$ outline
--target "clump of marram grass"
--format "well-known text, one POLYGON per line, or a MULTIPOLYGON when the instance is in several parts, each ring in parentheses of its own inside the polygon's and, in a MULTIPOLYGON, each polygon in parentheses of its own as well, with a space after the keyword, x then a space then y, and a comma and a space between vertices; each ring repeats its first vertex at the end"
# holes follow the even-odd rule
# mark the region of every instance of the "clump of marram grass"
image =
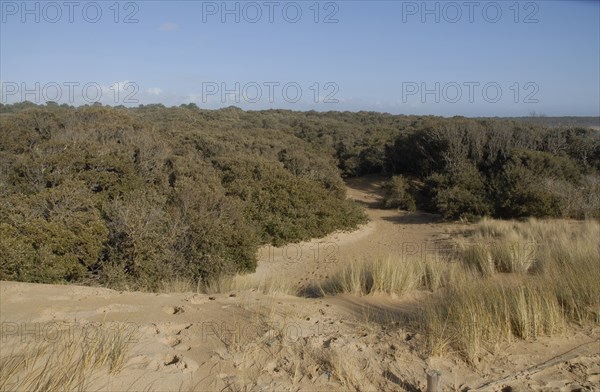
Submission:
POLYGON ((461 247, 460 258, 462 269, 473 271, 480 276, 469 280, 447 279, 448 284, 438 291, 427 301, 418 317, 417 327, 424 333, 428 351, 433 354, 441 354, 454 349, 473 362, 483 350, 494 350, 499 344, 517 339, 532 339, 544 335, 551 335, 563 329, 568 322, 600 322, 600 243, 600 224, 594 221, 582 222, 553 221, 543 222, 532 220, 521 223, 484 220, 473 230, 475 239, 473 246, 461 247), (496 272, 507 272, 504 276, 495 275, 496 272))
POLYGON ((407 259, 390 257, 379 258, 371 262, 354 260, 348 263, 327 282, 321 288, 324 293, 332 294, 339 293, 349 293, 357 295, 368 295, 376 293, 383 293, 393 295, 399 295, 416 290, 434 290, 447 285, 449 279, 455 278, 457 265, 448 261, 435 257, 407 259))
POLYGON ((3 336, 3 349, 0 353, 0 391, 43 391, 88 390, 100 380, 111 374, 116 374, 123 368, 127 354, 136 337, 134 329, 122 324, 116 324, 92 329, 94 333, 90 333, 90 328, 69 328, 53 331, 46 341, 37 341, 22 345, 20 335, 11 341, 10 336, 3 336), (7 348, 12 344, 12 349, 7 348))
POLYGON ((459 247, 461 256, 460 259, 463 265, 470 270, 479 273, 481 276, 488 277, 494 274, 495 272, 494 260, 492 259, 489 246, 483 243, 465 244, 460 242, 459 247))
POLYGON ((591 321, 600 322, 600 264, 600 224, 596 222, 586 222, 571 232, 563 235, 561 239, 549 241, 541 248, 540 256, 543 261, 541 265, 542 273, 548 283, 554 288, 554 292, 561 305, 566 316, 570 319, 577 322, 591 321))
POLYGON ((256 290, 268 295, 279 294, 295 295, 297 290, 286 277, 259 277, 252 275, 238 274, 236 275, 221 275, 212 277, 204 281, 195 282, 191 280, 187 279, 178 278, 167 280, 162 283, 159 291, 165 293, 188 293, 190 292, 208 294, 213 294, 228 293, 233 291, 250 290, 256 290))
POLYGON ((507 233, 499 242, 491 244, 490 253, 496 271, 507 273, 526 273, 533 267, 535 260, 535 254, 537 246, 534 242, 523 239, 514 233, 507 233))
POLYGON ((460 255, 461 262, 472 271, 478 272, 481 276, 488 277, 493 275, 497 272, 504 273, 527 273, 535 265, 535 257, 537 245, 533 242, 523 240, 514 233, 510 233, 505 237, 496 241, 486 240, 477 240, 473 243, 467 243, 463 242, 459 243, 460 255))
POLYGON ((513 341, 515 338, 528 339, 555 333, 563 329, 564 319, 559 302, 552 294, 552 289, 539 282, 531 282, 526 287, 514 281, 502 284, 486 281, 473 282, 468 286, 451 288, 435 296, 425 307, 421 315, 425 333, 428 351, 434 355, 446 352, 451 347, 459 351, 469 360, 474 360, 482 350, 495 350, 500 343, 513 341))
POLYGON ((488 277, 498 272, 505 273, 526 273, 532 270, 536 265, 538 245, 542 238, 546 238, 550 234, 557 233, 556 223, 549 223, 546 231, 540 233, 540 226, 537 221, 531 220, 526 224, 515 222, 496 221, 488 219, 484 219, 473 229, 468 243, 463 240, 459 245, 461 253, 460 260, 469 268, 478 272, 481 276, 488 277))
POLYGON ((469 251, 463 254, 462 261, 467 265, 475 265, 484 276, 490 276, 495 272, 533 273, 542 277, 548 285, 552 287, 555 295, 569 319, 578 322, 597 319, 600 314, 600 287, 597 283, 600 279, 600 223, 592 220, 581 222, 557 221, 542 221, 531 219, 523 223, 485 220, 473 230, 481 243, 487 243, 492 245, 482 246, 480 252, 469 251))
POLYGON ((255 290, 270 295, 278 294, 295 295, 297 289, 289 280, 284 277, 259 277, 252 275, 237 275, 233 276, 227 275, 223 275, 211 279, 199 285, 197 291, 202 293, 209 294, 228 293, 226 292, 245 290, 255 290))

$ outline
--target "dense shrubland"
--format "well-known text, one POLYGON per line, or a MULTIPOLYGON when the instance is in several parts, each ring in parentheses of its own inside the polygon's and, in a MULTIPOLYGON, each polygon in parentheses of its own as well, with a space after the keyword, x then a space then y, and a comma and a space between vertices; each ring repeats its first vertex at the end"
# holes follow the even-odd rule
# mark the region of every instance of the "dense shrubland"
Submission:
POLYGON ((260 244, 294 242, 324 235, 334 230, 351 228, 365 219, 359 207, 345 200, 345 189, 334 160, 313 150, 309 144, 291 135, 262 127, 261 123, 238 118, 247 115, 235 109, 212 112, 195 109, 150 107, 131 110, 94 106, 81 108, 35 107, 2 115, 0 149, 2 165, 0 199, 0 279, 40 282, 58 282, 65 281, 141 289, 157 290, 165 280, 183 277, 189 280, 206 281, 219 275, 254 270, 256 263, 256 251, 260 244))
MULTIPOLYGON (((308 142, 319 152, 335 159, 343 177, 373 173, 382 173, 390 176, 401 175, 409 186, 405 189, 415 200, 417 208, 440 214, 449 219, 491 216, 500 218, 525 217, 600 217, 600 131, 578 125, 548 126, 527 118, 517 120, 450 118, 406 116, 366 112, 330 112, 326 113, 273 110, 261 112, 249 112, 241 114, 240 120, 258 123, 260 117, 264 127, 279 130, 308 142)), ((579 124, 576 120, 562 121, 548 117, 544 123, 557 124, 579 124)), ((595 124, 596 119, 590 117, 589 122, 595 124)))
POLYGON ((594 130, 547 128, 516 123, 505 123, 487 120, 451 119, 433 119, 420 129, 403 134, 396 139, 393 146, 387 147, 389 171, 421 180, 412 187, 412 192, 418 194, 419 208, 440 213, 447 218, 490 216, 505 218, 533 217, 570 217, 579 218, 600 216, 600 202, 598 185, 600 165, 600 133, 594 130))
POLYGON ((600 217, 600 134, 596 131, 579 127, 551 128, 533 123, 504 120, 399 116, 369 112, 296 112, 281 110, 246 112, 233 107, 215 111, 202 110, 192 104, 170 109, 158 104, 135 108, 92 106, 76 108, 53 104, 41 106, 23 103, 0 107, 0 278, 38 282, 73 282, 158 290, 165 280, 180 277, 203 282, 220 275, 254 270, 257 246, 264 243, 281 244, 321 236, 334 230, 352 228, 366 218, 357 206, 346 200, 342 178, 376 172, 389 175, 385 203, 389 208, 420 209, 441 214, 448 219, 484 216, 504 217, 600 217))

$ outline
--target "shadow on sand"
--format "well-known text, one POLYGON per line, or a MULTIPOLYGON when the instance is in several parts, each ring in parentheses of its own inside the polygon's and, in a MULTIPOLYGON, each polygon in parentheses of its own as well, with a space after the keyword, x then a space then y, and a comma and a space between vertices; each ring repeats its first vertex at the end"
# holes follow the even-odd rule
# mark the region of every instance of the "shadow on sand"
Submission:
POLYGON ((397 214, 382 217, 383 220, 394 223, 401 224, 420 224, 443 223, 444 221, 440 214, 433 214, 417 211, 419 212, 407 212, 401 215, 397 214))

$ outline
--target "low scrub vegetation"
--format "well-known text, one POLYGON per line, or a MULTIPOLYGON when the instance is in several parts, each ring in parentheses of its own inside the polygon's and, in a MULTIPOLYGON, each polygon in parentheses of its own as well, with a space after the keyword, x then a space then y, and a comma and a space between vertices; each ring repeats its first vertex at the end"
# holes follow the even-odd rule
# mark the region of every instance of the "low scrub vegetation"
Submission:
POLYGON ((497 123, 478 123, 469 119, 426 129, 417 130, 399 137, 391 151, 390 162, 395 173, 422 179, 423 185, 410 188, 410 193, 421 192, 419 208, 438 213, 449 219, 489 216, 503 218, 547 217, 598 218, 600 214, 600 200, 597 196, 600 162, 596 157, 600 156, 600 134, 596 131, 526 128, 519 130, 515 123, 502 130, 497 123), (572 149, 580 143, 588 143, 585 153, 572 149))
POLYGON ((141 107, 137 109, 111 108, 98 106, 74 108, 53 106, 39 107, 34 106, 1 115, 0 143, 0 279, 47 283, 72 282, 135 290, 162 290, 165 281, 185 280, 203 285, 219 276, 254 271, 258 246, 268 243, 278 245, 322 236, 339 229, 349 229, 366 220, 358 205, 346 200, 342 179, 333 159, 316 151, 306 142, 292 135, 265 127, 237 108, 213 112, 190 108, 141 107))
POLYGON ((416 211, 416 202, 413 196, 409 192, 409 185, 405 178, 401 176, 394 176, 383 184, 384 198, 384 206, 387 208, 396 208, 411 211, 416 211))
MULTIPOLYGON (((203 284, 219 276, 252 271, 256 265, 256 251, 261 244, 279 245, 315 238, 340 229, 351 229, 366 220, 359 207, 345 199, 343 177, 379 172, 390 177, 384 188, 386 207, 436 212, 448 219, 477 219, 483 216, 506 218, 547 217, 600 218, 600 133, 577 126, 555 127, 511 120, 422 117, 362 112, 298 112, 275 110, 248 113, 234 107, 214 111, 202 110, 192 104, 169 108, 159 105, 141 105, 136 108, 92 106, 77 107, 23 103, 0 107, 0 279, 50 283, 73 282, 128 289, 161 290, 164 282, 180 279, 203 284)), ((510 249, 496 249, 500 261, 493 267, 501 271, 526 270, 532 267, 509 258, 510 249)))

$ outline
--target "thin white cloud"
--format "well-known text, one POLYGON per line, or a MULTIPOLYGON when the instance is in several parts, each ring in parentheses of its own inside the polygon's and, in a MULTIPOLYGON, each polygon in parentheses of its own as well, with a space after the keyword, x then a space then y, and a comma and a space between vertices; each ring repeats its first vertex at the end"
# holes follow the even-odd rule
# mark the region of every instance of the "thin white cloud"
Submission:
POLYGON ((146 91, 147 93, 152 95, 159 96, 163 91, 163 90, 157 87, 152 87, 154 88, 148 88, 146 91))
POLYGON ((163 23, 159 26, 159 30, 164 31, 174 31, 179 29, 179 27, 177 23, 170 22, 167 22, 163 23))

